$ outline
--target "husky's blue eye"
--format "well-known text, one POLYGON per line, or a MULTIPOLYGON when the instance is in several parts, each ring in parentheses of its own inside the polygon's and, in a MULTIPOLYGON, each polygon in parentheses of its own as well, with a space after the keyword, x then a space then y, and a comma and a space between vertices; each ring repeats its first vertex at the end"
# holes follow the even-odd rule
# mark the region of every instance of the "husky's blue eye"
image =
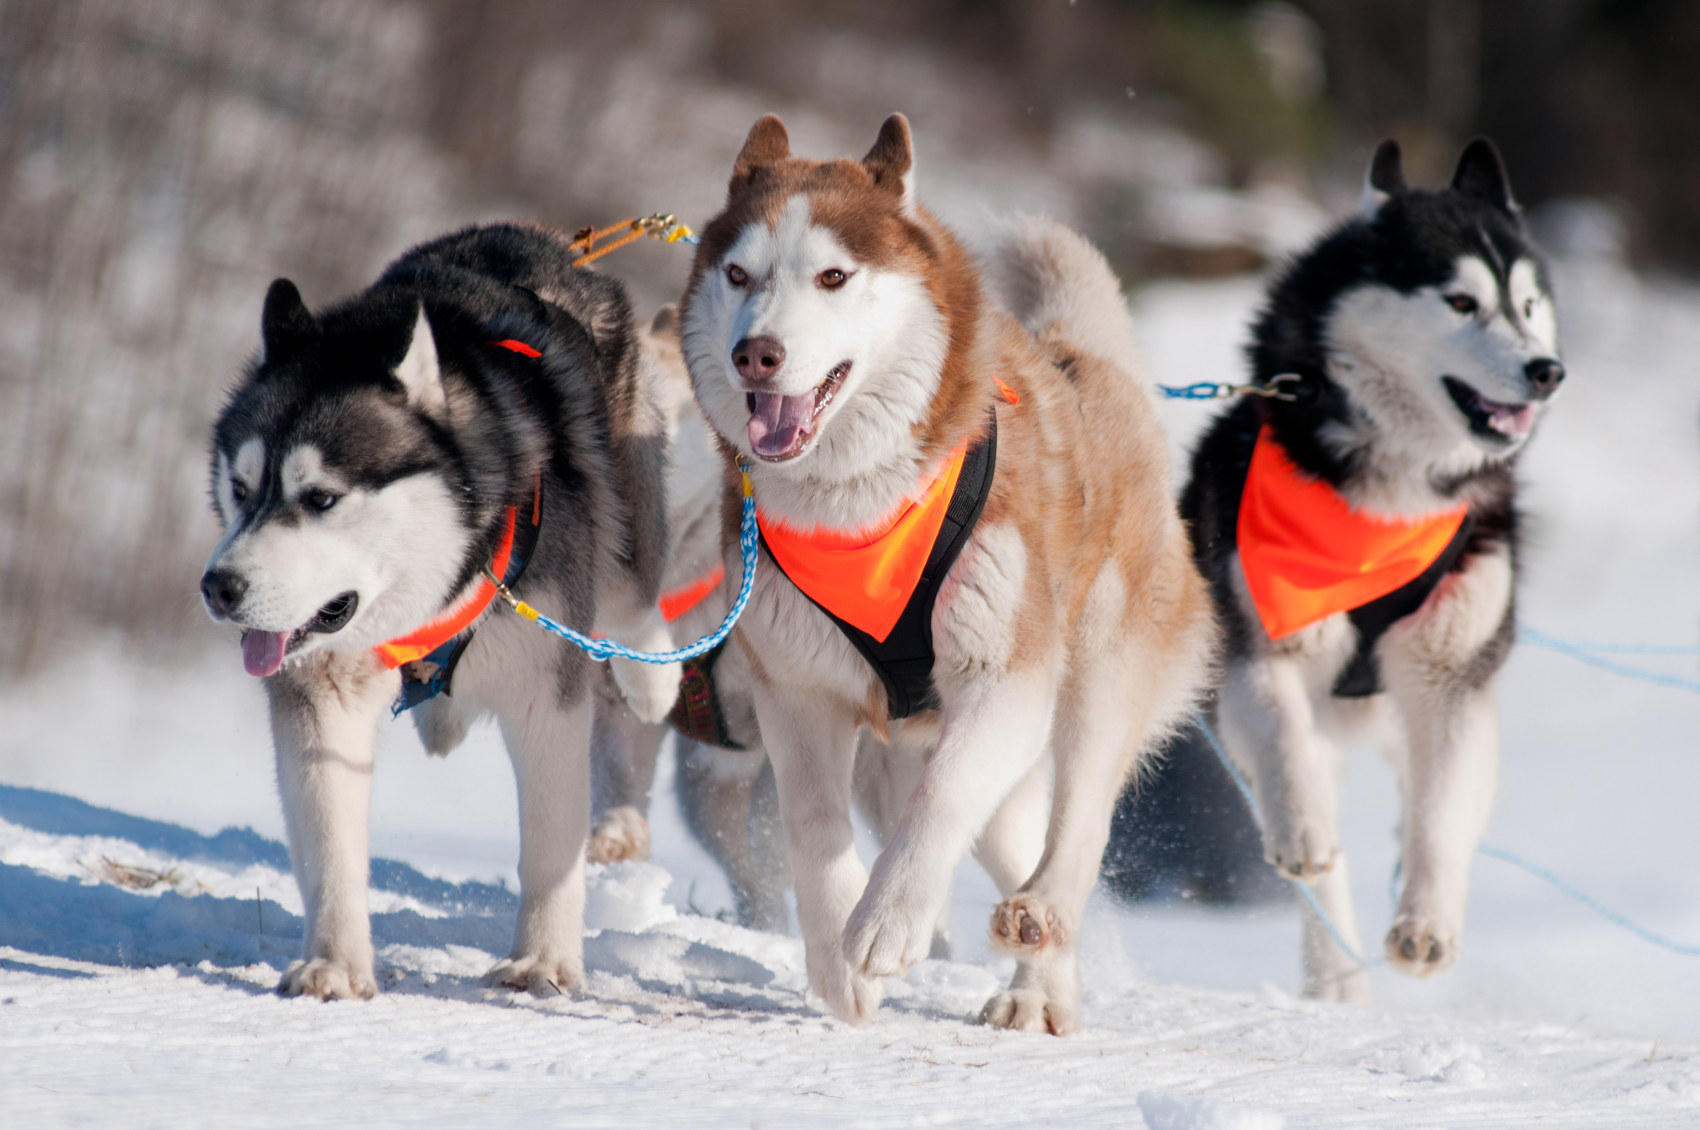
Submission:
POLYGON ((1456 312, 1466 315, 1473 315, 1480 309, 1477 301, 1472 297, 1466 294, 1444 295, 1444 301, 1456 312))
POLYGON ((339 500, 340 496, 324 490, 313 490, 306 493, 301 500, 308 507, 319 512, 324 512, 334 507, 339 500))

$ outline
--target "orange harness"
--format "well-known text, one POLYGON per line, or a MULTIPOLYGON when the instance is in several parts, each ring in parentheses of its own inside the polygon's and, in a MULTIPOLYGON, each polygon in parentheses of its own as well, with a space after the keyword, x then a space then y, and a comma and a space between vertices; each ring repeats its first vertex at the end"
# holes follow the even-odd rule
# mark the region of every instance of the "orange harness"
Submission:
POLYGON ((1299 472, 1265 425, 1258 437, 1241 497, 1236 534, 1237 549, 1250 593, 1268 637, 1276 640, 1335 614, 1360 609, 1426 576, 1443 558, 1461 551, 1468 508, 1464 505, 1412 521, 1356 512, 1330 485, 1299 472))

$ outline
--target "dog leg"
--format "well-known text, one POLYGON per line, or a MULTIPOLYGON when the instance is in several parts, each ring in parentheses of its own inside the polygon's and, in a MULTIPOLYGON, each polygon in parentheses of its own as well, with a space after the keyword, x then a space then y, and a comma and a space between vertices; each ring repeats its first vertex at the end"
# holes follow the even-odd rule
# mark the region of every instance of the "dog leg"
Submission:
POLYGON ((1418 614, 1389 630, 1380 649, 1384 679, 1403 719, 1408 742, 1400 764, 1404 809, 1402 840, 1405 884, 1386 943, 1387 956, 1396 969, 1426 977, 1450 967, 1458 958, 1465 916, 1471 864, 1490 809, 1498 777, 1497 712, 1491 670, 1480 674, 1484 660, 1503 655, 1511 633, 1512 568, 1506 552, 1473 556, 1463 571, 1448 578, 1418 614))
POLYGON ((589 829, 589 743, 593 706, 587 687, 574 703, 563 702, 554 686, 545 684, 541 698, 501 715, 502 732, 514 767, 519 800, 521 845, 520 862, 521 904, 513 952, 487 975, 491 983, 526 989, 540 996, 583 989, 583 914, 585 898, 585 854, 589 829))
POLYGON ((1318 733, 1311 701, 1298 661, 1284 657, 1270 657, 1233 665, 1221 690, 1220 733, 1227 751, 1250 779, 1262 821, 1266 859, 1288 878, 1311 880, 1331 869, 1340 852, 1337 825, 1339 752, 1318 733))
POLYGON ((768 760, 761 751, 737 751, 703 744, 675 735, 678 799, 690 832, 724 870, 732 888, 740 925, 771 932, 785 932, 789 917, 783 894, 788 882, 782 844, 775 844, 767 851, 766 838, 756 834, 755 792, 758 780, 767 777, 770 808, 767 830, 776 833, 778 824, 771 771, 764 772, 768 760))
POLYGON ((870 882, 844 929, 844 953, 855 971, 870 978, 898 975, 926 955, 958 861, 1016 785, 1027 775, 1047 746, 1054 683, 1048 671, 1031 669, 1014 676, 969 687, 946 703, 940 739, 904 809, 891 840, 875 864, 870 882))
POLYGON ((1385 945, 1388 960, 1397 970, 1424 978, 1449 968, 1459 956, 1468 895, 1471 862, 1489 814, 1498 776, 1497 713, 1491 687, 1457 694, 1450 706, 1432 702, 1404 707, 1412 741, 1404 774, 1402 838, 1404 886, 1385 945))
MULTIPOLYGON (((608 660, 612 675, 626 701, 639 719, 649 723, 663 723, 678 697, 682 671, 680 663, 655 664, 616 657, 608 660)), ((612 625, 605 634, 624 643, 636 651, 665 652, 675 649, 667 624, 653 607, 628 622, 612 625)))
MULTIPOLYGON (((1366 1007, 1373 1002, 1367 972, 1342 951, 1309 908, 1304 908, 1302 946, 1304 977, 1302 995, 1308 999, 1345 1003, 1366 1007)), ((1358 953, 1363 953, 1350 894, 1347 864, 1344 855, 1338 855, 1329 871, 1308 881, 1308 885, 1344 940, 1358 953)))
POLYGON ((610 676, 604 675, 596 680, 595 709, 591 740, 592 810, 595 815, 588 850, 588 861, 601 864, 650 858, 650 832, 647 816, 657 757, 667 729, 664 725, 642 722, 624 701, 610 676))
POLYGON ((845 705, 816 694, 803 704, 769 686, 758 686, 756 697, 758 723, 771 760, 795 886, 799 922, 805 942, 810 986, 840 1018, 852 1023, 866 1022, 877 1008, 883 992, 880 981, 850 967, 841 948, 841 932, 867 881, 867 873, 856 852, 850 811, 857 722, 845 705))
POLYGON ((283 805, 292 864, 306 910, 304 956, 285 971, 278 986, 279 994, 326 998, 373 997, 377 993, 367 900, 369 864, 369 815, 376 723, 399 689, 399 678, 367 657, 321 653, 266 681, 271 709, 279 789, 283 805))
POLYGON ((1151 706, 1132 697, 1131 689, 1156 685, 1136 655, 1106 657, 1094 667, 1078 672, 1060 699, 1051 741, 1055 780, 1042 857, 1031 877, 992 911, 992 944, 1018 957, 1024 965, 1008 990, 989 1001, 983 1016, 991 1024, 1066 1035, 1078 1028, 1079 988, 1077 937, 1087 901, 1095 884, 1115 805, 1150 722, 1151 706))

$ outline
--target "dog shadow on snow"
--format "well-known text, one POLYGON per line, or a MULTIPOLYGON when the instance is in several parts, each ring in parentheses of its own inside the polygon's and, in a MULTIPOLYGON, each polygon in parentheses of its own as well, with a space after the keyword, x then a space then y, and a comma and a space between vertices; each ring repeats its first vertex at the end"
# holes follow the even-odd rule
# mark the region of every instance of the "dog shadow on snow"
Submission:
MULTIPOLYGON (((243 967, 285 967, 300 954, 304 920, 272 899, 182 892, 157 884, 124 885, 90 860, 79 860, 87 875, 65 878, 16 863, 0 863, 0 946, 0 969, 79 979, 96 973, 30 961, 30 956, 128 968, 170 966, 210 984, 260 994, 272 991, 243 967)), ((472 881, 453 883, 429 876, 398 860, 372 860, 371 888, 415 899, 435 914, 405 909, 370 916, 385 992, 474 1002, 514 1000, 506 991, 490 991, 477 974, 510 944, 518 896, 501 885, 472 881)), ((693 1011, 737 1011, 771 1019, 780 1014, 810 1012, 798 992, 775 983, 781 975, 753 957, 673 933, 604 929, 584 941, 591 1000, 658 1016, 677 1012, 680 1002, 693 1011)), ((286 846, 246 828, 227 828, 211 836, 45 791, 0 785, 0 822, 48 836, 98 837, 169 859, 233 872, 256 867, 290 874, 286 846)))

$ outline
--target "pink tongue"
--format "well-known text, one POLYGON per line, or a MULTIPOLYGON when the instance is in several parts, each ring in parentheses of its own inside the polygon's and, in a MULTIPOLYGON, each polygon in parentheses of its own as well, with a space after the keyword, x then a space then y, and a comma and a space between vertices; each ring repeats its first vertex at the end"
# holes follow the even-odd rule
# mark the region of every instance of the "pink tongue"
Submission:
POLYGON ((1535 410, 1534 403, 1512 406, 1490 404, 1492 416, 1490 423, 1495 430, 1509 436, 1520 436, 1530 431, 1534 420, 1535 410))
POLYGON ((272 676, 280 668, 284 658, 289 633, 250 630, 243 635, 242 644, 244 667, 249 674, 258 677, 272 676))
POLYGON ((790 397, 769 393, 751 393, 754 405, 748 424, 748 436, 753 450, 759 455, 772 457, 786 454, 798 446, 805 426, 811 421, 816 397, 812 391, 790 397))

